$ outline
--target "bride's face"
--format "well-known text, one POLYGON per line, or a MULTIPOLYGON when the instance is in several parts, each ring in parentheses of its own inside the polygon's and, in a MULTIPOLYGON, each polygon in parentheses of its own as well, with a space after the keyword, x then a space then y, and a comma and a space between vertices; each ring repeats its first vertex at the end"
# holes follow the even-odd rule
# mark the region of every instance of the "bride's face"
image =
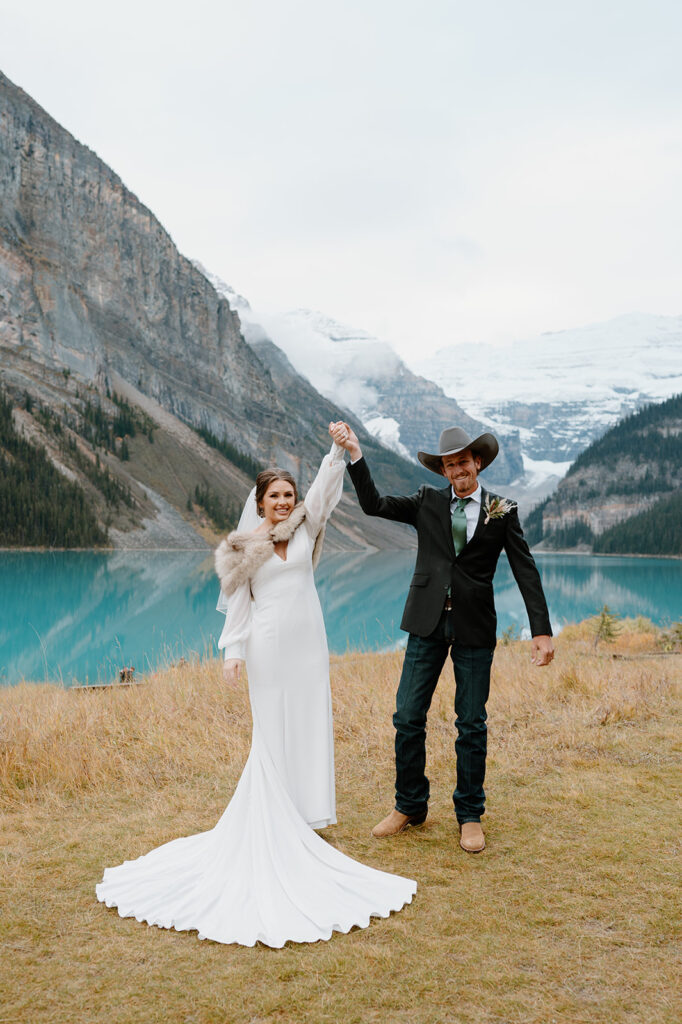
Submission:
POLYGON ((278 479, 272 481, 269 485, 262 500, 263 517, 273 525, 288 519, 295 505, 295 493, 292 485, 283 480, 278 479))

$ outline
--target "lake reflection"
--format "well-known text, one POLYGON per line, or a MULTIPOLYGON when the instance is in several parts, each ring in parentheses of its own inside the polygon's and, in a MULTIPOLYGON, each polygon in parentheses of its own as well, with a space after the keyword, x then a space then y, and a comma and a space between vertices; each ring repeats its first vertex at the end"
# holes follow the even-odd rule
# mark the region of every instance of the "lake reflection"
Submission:
MULTIPOLYGON (((0 594, 0 683, 14 683, 20 680, 111 681, 122 665, 134 665, 139 673, 180 658, 213 655, 224 618, 215 611, 217 587, 211 555, 195 552, 0 552, 3 585, 0 594)), ((622 615, 644 615, 663 625, 682 615, 682 564, 681 560, 612 558, 546 554, 537 557, 555 629, 593 614, 605 603, 622 615)), ((351 649, 373 650, 394 647, 406 638, 398 627, 414 562, 413 550, 366 555, 349 553, 325 556, 316 574, 331 650, 338 653, 351 649)), ((511 625, 527 628, 525 610, 508 565, 503 558, 495 582, 499 632, 511 625)))

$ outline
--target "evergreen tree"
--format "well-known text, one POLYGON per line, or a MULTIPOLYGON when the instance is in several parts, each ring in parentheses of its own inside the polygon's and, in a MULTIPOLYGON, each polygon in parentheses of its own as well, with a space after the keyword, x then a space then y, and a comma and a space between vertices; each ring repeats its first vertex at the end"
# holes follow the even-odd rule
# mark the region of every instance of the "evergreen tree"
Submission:
MULTIPOLYGON (((204 510, 218 530, 224 531, 234 528, 238 519, 237 510, 232 503, 222 501, 217 493, 205 484, 195 486, 194 501, 204 510)), ((192 507, 188 498, 188 508, 192 507)))
POLYGON ((229 442, 218 437, 206 428, 196 428, 187 423, 208 444, 220 452, 234 465, 241 469, 254 481, 262 466, 248 455, 242 452, 229 442))
POLYGON ((550 500, 550 496, 539 504, 534 507, 525 519, 523 526, 524 535, 529 547, 538 544, 543 538, 543 513, 550 500))
POLYGON ((598 618, 595 624, 595 636, 594 645, 596 648, 600 641, 608 643, 614 642, 617 638, 622 628, 619 623, 619 616, 610 610, 609 606, 605 604, 602 609, 598 618))
POLYGON ((577 457, 566 474, 567 479, 580 470, 590 466, 613 462, 627 454, 635 463, 646 463, 679 468, 682 464, 682 433, 657 428, 667 420, 682 419, 682 395, 676 395, 664 402, 649 405, 629 415, 615 425, 577 457))
POLYGON ((79 485, 64 478, 54 467, 43 448, 26 440, 15 430, 12 418, 12 404, 4 393, 0 390, 0 546, 93 547, 106 544, 107 538, 87 504, 85 493, 79 485))
POLYGON ((625 554, 682 555, 682 494, 674 493, 659 500, 651 508, 617 524, 607 530, 595 539, 593 550, 598 553, 625 554))

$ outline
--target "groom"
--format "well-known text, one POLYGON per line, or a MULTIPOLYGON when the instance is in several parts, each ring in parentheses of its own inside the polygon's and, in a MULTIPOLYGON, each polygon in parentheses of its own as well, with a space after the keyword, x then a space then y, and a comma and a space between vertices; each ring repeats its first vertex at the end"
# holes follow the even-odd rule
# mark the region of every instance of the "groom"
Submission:
POLYGON ((492 580, 501 551, 505 551, 526 606, 532 632, 532 662, 541 667, 553 660, 550 620, 539 574, 521 529, 516 504, 484 490, 476 478, 495 458, 500 448, 495 437, 487 432, 472 441, 459 426, 442 431, 438 453, 417 452, 420 462, 448 481, 445 488, 422 487, 410 496, 380 496, 355 434, 344 422, 329 425, 334 440, 350 452, 349 472, 364 513, 410 524, 417 529, 418 545, 416 564, 400 627, 409 633, 394 715, 396 770, 396 800, 394 810, 371 831, 376 838, 389 837, 426 820, 430 788, 425 771, 426 719, 434 691, 449 651, 453 663, 456 687, 455 700, 457 782, 453 797, 462 848, 471 854, 484 850, 485 840, 480 820, 484 812, 484 782, 486 759, 486 707, 496 635, 496 618, 492 580))

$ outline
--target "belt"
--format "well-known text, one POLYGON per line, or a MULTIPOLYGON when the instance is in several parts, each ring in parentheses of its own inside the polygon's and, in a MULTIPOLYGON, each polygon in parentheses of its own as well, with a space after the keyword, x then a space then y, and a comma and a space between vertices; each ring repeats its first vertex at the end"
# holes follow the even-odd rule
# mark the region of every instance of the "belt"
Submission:
POLYGON ((444 607, 444 611, 451 611, 453 610, 453 606, 452 601, 450 597, 449 596, 446 600, 444 607))

